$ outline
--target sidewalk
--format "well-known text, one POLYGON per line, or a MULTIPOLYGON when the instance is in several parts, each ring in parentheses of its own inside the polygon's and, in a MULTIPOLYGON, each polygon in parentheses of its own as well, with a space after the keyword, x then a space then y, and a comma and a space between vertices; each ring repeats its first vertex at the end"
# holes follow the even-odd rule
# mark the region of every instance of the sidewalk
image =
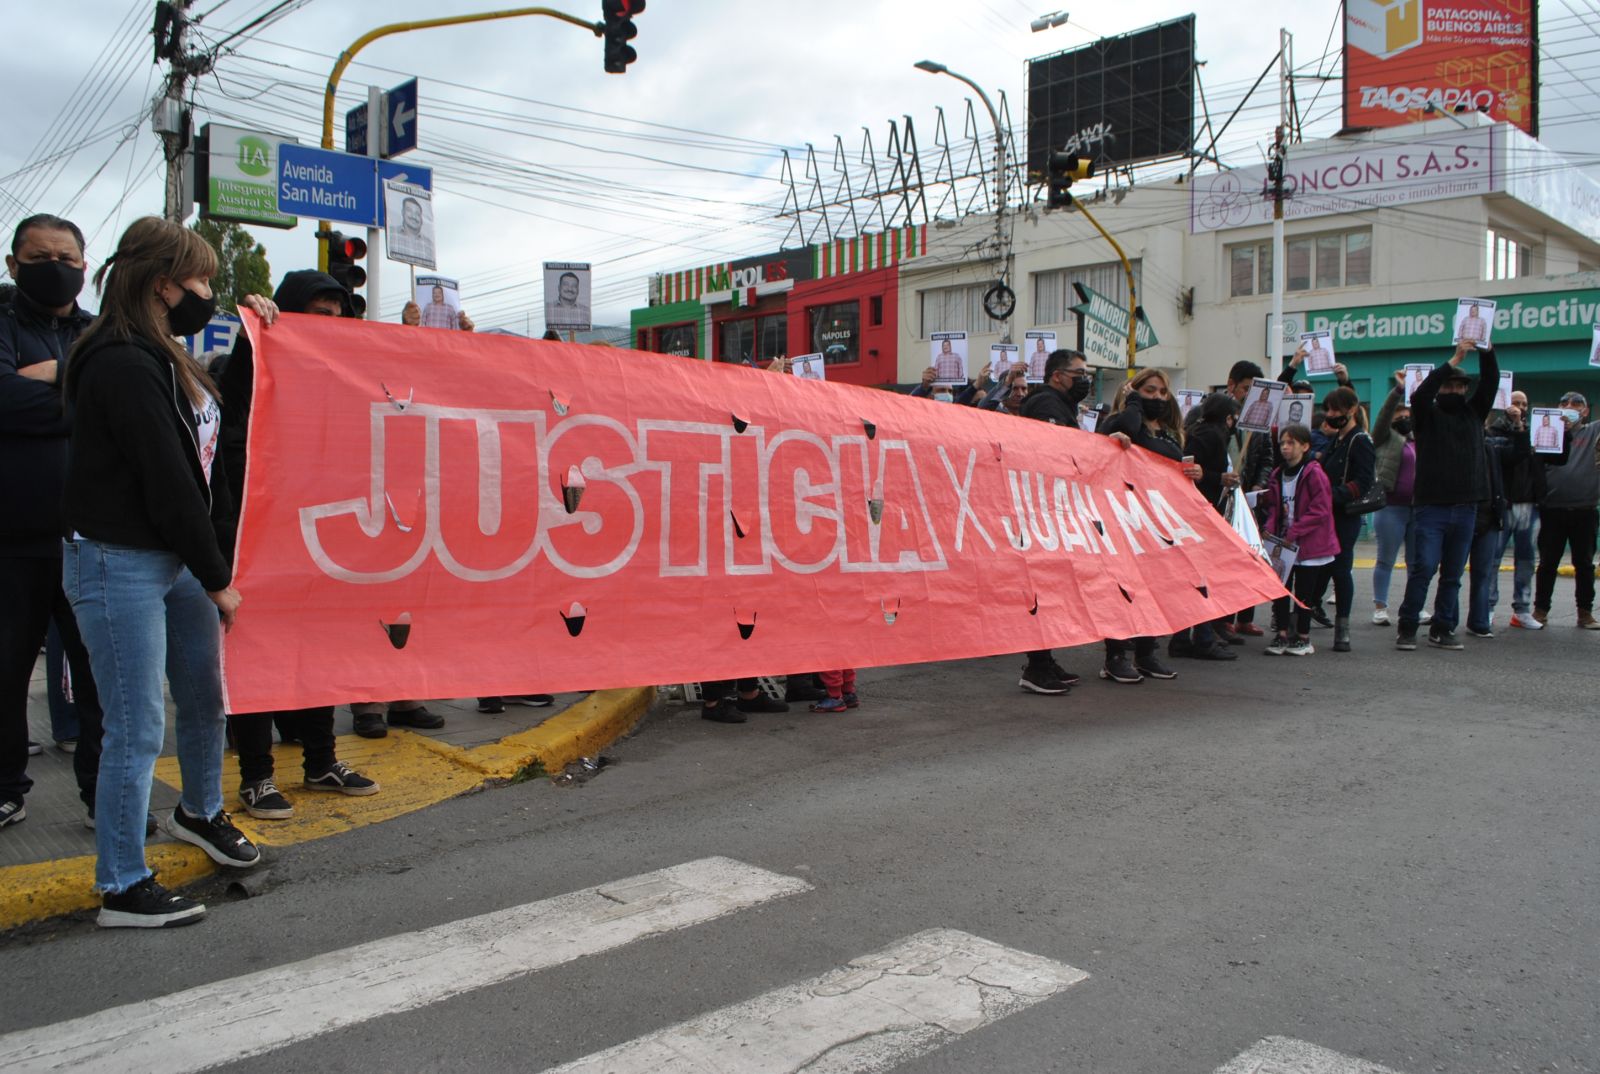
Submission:
MULTIPOLYGON (((281 822, 250 819, 237 800, 238 760, 231 751, 224 756, 224 805, 240 828, 262 847, 280 847, 325 837, 397 817, 478 788, 548 772, 555 773, 581 756, 591 756, 632 729, 656 698, 654 687, 558 695, 552 708, 534 708, 508 704, 504 715, 479 714, 475 698, 428 702, 429 709, 445 716, 445 727, 429 733, 391 728, 384 739, 366 739, 350 734, 351 718, 347 707, 335 713, 339 758, 383 786, 378 795, 358 797, 304 790, 299 747, 274 744, 276 779, 295 806, 295 817, 281 822)), ((28 772, 35 784, 27 799, 28 819, 0 832, 0 930, 99 905, 93 884, 94 832, 85 826, 86 811, 78 797, 71 756, 54 746, 46 698, 44 663, 41 658, 29 691, 29 737, 45 746, 43 755, 29 758, 28 772)), ((173 888, 213 872, 216 867, 196 848, 158 832, 148 843, 148 863, 173 888)), ((181 781, 172 747, 172 708, 169 699, 167 749, 157 764, 150 808, 159 815, 175 806, 181 781)))

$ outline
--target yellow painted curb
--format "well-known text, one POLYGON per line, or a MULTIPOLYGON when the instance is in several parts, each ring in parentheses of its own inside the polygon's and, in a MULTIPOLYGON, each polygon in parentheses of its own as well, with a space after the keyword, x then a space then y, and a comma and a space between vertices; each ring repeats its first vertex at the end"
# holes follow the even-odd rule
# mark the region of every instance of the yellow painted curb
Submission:
MULTIPOLYGON (((599 691, 532 728, 475 749, 465 749, 405 731, 393 730, 383 740, 341 735, 337 754, 354 768, 381 775, 385 785, 378 795, 357 797, 308 790, 295 796, 295 817, 286 822, 258 821, 240 812, 233 821, 260 846, 279 847, 320 839, 401 816, 484 786, 509 780, 536 763, 552 774, 580 756, 592 756, 631 730, 652 704, 657 690, 646 687, 599 691)), ((99 906, 99 898, 93 891, 94 855, 0 868, 0 930, 99 906)), ((196 846, 165 843, 147 848, 147 862, 169 889, 209 876, 217 867, 196 846)), ((289 776, 300 771, 299 749, 275 745, 275 768, 286 787, 295 787, 289 776)), ((177 788, 181 783, 176 757, 164 757, 157 761, 156 778, 177 788)), ((225 756, 223 787, 238 787, 237 756, 225 756)), ((225 792, 225 808, 237 808, 231 790, 225 792)))

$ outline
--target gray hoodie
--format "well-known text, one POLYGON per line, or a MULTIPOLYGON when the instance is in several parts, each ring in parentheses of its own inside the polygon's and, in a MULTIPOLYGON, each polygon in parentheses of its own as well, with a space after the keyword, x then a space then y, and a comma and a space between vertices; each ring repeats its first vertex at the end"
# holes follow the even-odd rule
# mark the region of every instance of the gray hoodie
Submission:
POLYGON ((1591 421, 1570 431, 1567 444, 1567 461, 1561 466, 1547 465, 1546 471, 1548 487, 1542 506, 1549 508, 1574 509, 1593 509, 1600 504, 1600 421, 1591 421))

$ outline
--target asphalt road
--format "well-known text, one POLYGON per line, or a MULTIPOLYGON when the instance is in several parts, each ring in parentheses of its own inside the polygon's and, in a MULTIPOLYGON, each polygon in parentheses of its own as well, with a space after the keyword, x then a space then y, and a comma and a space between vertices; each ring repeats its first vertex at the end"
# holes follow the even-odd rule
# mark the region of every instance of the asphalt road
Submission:
MULTIPOLYGON (((797 712, 726 727, 668 705, 611 752, 617 763, 580 788, 530 781, 279 854, 263 894, 241 901, 216 892, 203 924, 159 933, 107 933, 73 921, 0 940, 6 986, 0 1033, 48 1025, 714 855, 805 881, 810 889, 457 994, 433 993, 433 972, 482 960, 450 947, 415 967, 418 995, 407 1006, 221 1068, 240 1071, 543 1070, 825 973, 928 929, 954 929, 1087 972, 1088 979, 970 1032, 943 1036, 897 1071, 1212 1072, 1264 1037, 1286 1036, 1403 1072, 1600 1071, 1600 837, 1595 776, 1600 746, 1594 681, 1600 634, 1574 630, 1570 609, 1540 635, 1508 631, 1459 652, 1394 652, 1391 632, 1361 624, 1354 654, 1266 658, 1255 640, 1234 664, 1179 663, 1179 680, 1124 688, 1090 679, 1099 655, 1091 647, 1060 654, 1086 681, 1066 699, 1026 696, 1016 689, 1018 657, 863 672, 861 709, 840 717, 797 712)), ((227 1055, 235 1003, 257 998, 241 981, 197 1023, 227 1055)))

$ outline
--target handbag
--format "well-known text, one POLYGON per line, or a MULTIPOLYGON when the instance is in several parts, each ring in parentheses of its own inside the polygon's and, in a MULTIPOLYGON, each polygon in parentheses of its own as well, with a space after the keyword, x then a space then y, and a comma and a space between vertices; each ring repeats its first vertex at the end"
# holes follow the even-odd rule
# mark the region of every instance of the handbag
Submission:
MULTIPOLYGON (((1342 506, 1342 514, 1357 516, 1380 510, 1387 506, 1387 492, 1375 478, 1366 492, 1342 506)), ((1348 482, 1349 454, 1347 451, 1344 473, 1344 480, 1348 482)), ((1365 436, 1368 434, 1363 432, 1356 435, 1365 436)))

